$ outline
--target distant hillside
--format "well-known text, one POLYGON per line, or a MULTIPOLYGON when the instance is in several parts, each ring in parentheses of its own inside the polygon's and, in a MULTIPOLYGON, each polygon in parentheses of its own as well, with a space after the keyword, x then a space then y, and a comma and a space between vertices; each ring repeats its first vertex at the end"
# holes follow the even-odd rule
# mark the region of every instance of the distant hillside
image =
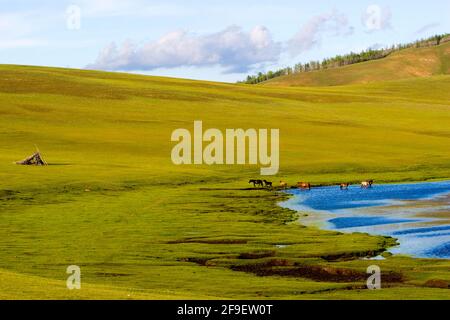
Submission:
POLYGON ((306 63, 298 63, 293 67, 287 67, 273 71, 271 70, 264 73, 260 72, 256 75, 248 75, 246 80, 237 82, 239 83, 252 84, 257 84, 279 77, 288 75, 304 73, 322 70, 327 70, 365 62, 372 61, 385 58, 392 54, 406 49, 415 48, 435 47, 450 41, 450 34, 443 34, 419 40, 410 43, 393 45, 389 48, 373 49, 373 48, 362 51, 358 53, 353 52, 343 55, 338 55, 318 61, 314 60, 306 63))
POLYGON ((446 42, 438 46, 415 48, 410 48, 395 52, 384 58, 350 65, 336 68, 292 74, 271 79, 262 83, 262 85, 279 86, 332 86, 352 84, 361 84, 374 82, 394 80, 450 74, 450 42, 446 42))

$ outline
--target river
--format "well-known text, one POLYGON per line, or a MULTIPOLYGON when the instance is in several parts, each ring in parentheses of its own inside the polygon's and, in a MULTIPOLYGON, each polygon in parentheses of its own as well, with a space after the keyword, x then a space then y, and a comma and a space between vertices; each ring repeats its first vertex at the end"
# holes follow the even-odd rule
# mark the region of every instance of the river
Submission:
POLYGON ((340 190, 339 186, 314 188, 308 192, 295 189, 286 191, 294 196, 282 203, 281 206, 302 212, 300 222, 306 225, 313 225, 326 230, 337 230, 341 232, 359 232, 380 235, 392 236, 398 240, 400 244, 388 251, 394 254, 401 254, 423 258, 433 258, 450 259, 450 181, 434 182, 395 184, 375 185, 369 189, 363 189, 358 186, 352 186, 347 190, 340 190))

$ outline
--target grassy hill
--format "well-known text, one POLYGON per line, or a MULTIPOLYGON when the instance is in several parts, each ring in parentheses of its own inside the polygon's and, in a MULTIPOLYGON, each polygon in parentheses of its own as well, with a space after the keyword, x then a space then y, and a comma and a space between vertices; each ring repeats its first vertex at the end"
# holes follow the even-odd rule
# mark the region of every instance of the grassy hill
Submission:
POLYGON ((448 298, 448 290, 426 287, 428 280, 450 281, 450 261, 423 260, 396 256, 377 262, 387 274, 396 274, 396 281, 386 280, 384 289, 375 293, 364 289, 365 268, 374 263, 358 257, 377 254, 394 243, 393 239, 357 234, 342 234, 304 227, 296 221, 295 213, 276 206, 285 196, 274 192, 245 190, 249 178, 259 177, 257 166, 174 166, 170 159, 170 133, 177 128, 192 128, 193 120, 203 120, 204 128, 280 128, 281 139, 280 172, 272 181, 287 180, 291 185, 301 180, 321 185, 372 178, 379 182, 445 179, 450 178, 450 116, 448 102, 450 98, 450 75, 354 86, 318 88, 279 88, 238 85, 79 70, 2 65, 0 72, 0 297, 13 299, 134 298, 239 298, 243 299, 280 298, 300 299, 305 298, 448 298), (82 272, 82 290, 76 292, 65 290, 66 266, 80 265, 82 272), (12 164, 33 152, 36 143, 50 165, 45 167, 25 167, 12 164), (299 265, 311 271, 291 276, 280 276, 279 270, 297 270, 299 265), (255 275, 262 266, 276 272, 271 276, 255 275))
POLYGON ((374 82, 382 82, 392 80, 408 79, 450 74, 450 41, 438 46, 419 48, 411 48, 395 52, 385 58, 351 65, 338 68, 316 71, 296 74, 278 77, 262 83, 262 85, 275 86, 334 86, 354 84, 362 84, 374 82))

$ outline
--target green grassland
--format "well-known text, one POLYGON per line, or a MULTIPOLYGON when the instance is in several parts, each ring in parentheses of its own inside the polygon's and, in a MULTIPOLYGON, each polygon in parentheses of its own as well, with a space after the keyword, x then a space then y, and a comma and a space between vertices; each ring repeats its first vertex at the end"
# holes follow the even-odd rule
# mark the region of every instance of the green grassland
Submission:
POLYGON ((332 86, 354 84, 362 84, 376 82, 382 82, 390 80, 397 80, 428 77, 435 75, 446 75, 450 74, 450 41, 438 46, 418 48, 411 48, 392 53, 387 58, 360 63, 338 68, 289 75, 275 78, 265 82, 261 85, 278 86, 332 86))
POLYGON ((0 70, 0 299, 265 299, 347 299, 450 298, 449 290, 438 287, 450 283, 450 261, 417 259, 395 256, 376 262, 383 270, 383 290, 373 291, 365 289, 366 267, 374 263, 360 258, 379 254, 395 243, 394 239, 358 234, 342 234, 301 226, 302 215, 277 206, 287 196, 278 192, 246 190, 248 178, 258 178, 259 166, 174 166, 170 160, 172 130, 179 128, 192 128, 194 120, 202 120, 204 128, 280 128, 280 173, 272 181, 286 180, 291 185, 299 181, 309 181, 316 185, 371 178, 383 182, 446 179, 450 178, 450 75, 351 86, 319 88, 288 88, 239 85, 77 70, 3 65, 0 70), (66 266, 79 265, 82 271, 82 290, 65 290, 66 266), (34 144, 38 145, 49 167, 27 167, 12 164, 34 152, 34 144))

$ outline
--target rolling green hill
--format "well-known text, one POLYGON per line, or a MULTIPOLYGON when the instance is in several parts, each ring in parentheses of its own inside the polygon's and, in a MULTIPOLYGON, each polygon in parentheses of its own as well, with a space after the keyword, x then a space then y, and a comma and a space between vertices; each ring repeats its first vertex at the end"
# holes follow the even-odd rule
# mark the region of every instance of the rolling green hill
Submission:
POLYGON ((450 76, 436 76, 364 85, 318 88, 289 88, 239 85, 80 70, 2 65, 0 74, 0 297, 9 299, 140 298, 158 299, 169 298, 294 299, 347 298, 351 299, 448 298, 448 290, 431 287, 429 280, 450 283, 450 260, 425 260, 396 256, 377 262, 387 274, 395 274, 397 281, 386 280, 384 289, 376 292, 365 290, 365 269, 374 262, 359 257, 376 255, 394 243, 394 239, 358 234, 341 234, 301 226, 301 215, 277 206, 287 196, 274 192, 248 190, 248 179, 258 177, 259 168, 255 166, 176 166, 171 163, 171 132, 178 128, 192 129, 194 120, 202 120, 206 128, 280 128, 280 175, 269 178, 276 183, 282 179, 292 185, 299 181, 309 181, 317 185, 372 178, 379 182, 449 179, 450 175, 450 76), (75 264, 82 269, 82 290, 73 292, 65 289, 66 267, 75 264), (36 143, 49 165, 45 167, 27 167, 12 164, 33 153, 36 143), (280 275, 279 270, 296 271, 299 265, 310 271, 288 276, 280 275), (270 276, 257 276, 256 271, 262 266, 276 272, 270 276))
POLYGON ((354 84, 362 84, 374 82, 382 82, 392 80, 408 79, 450 74, 450 41, 438 46, 419 48, 411 48, 395 52, 385 58, 351 65, 338 68, 289 75, 275 78, 262 83, 262 85, 273 86, 334 86, 354 84))

